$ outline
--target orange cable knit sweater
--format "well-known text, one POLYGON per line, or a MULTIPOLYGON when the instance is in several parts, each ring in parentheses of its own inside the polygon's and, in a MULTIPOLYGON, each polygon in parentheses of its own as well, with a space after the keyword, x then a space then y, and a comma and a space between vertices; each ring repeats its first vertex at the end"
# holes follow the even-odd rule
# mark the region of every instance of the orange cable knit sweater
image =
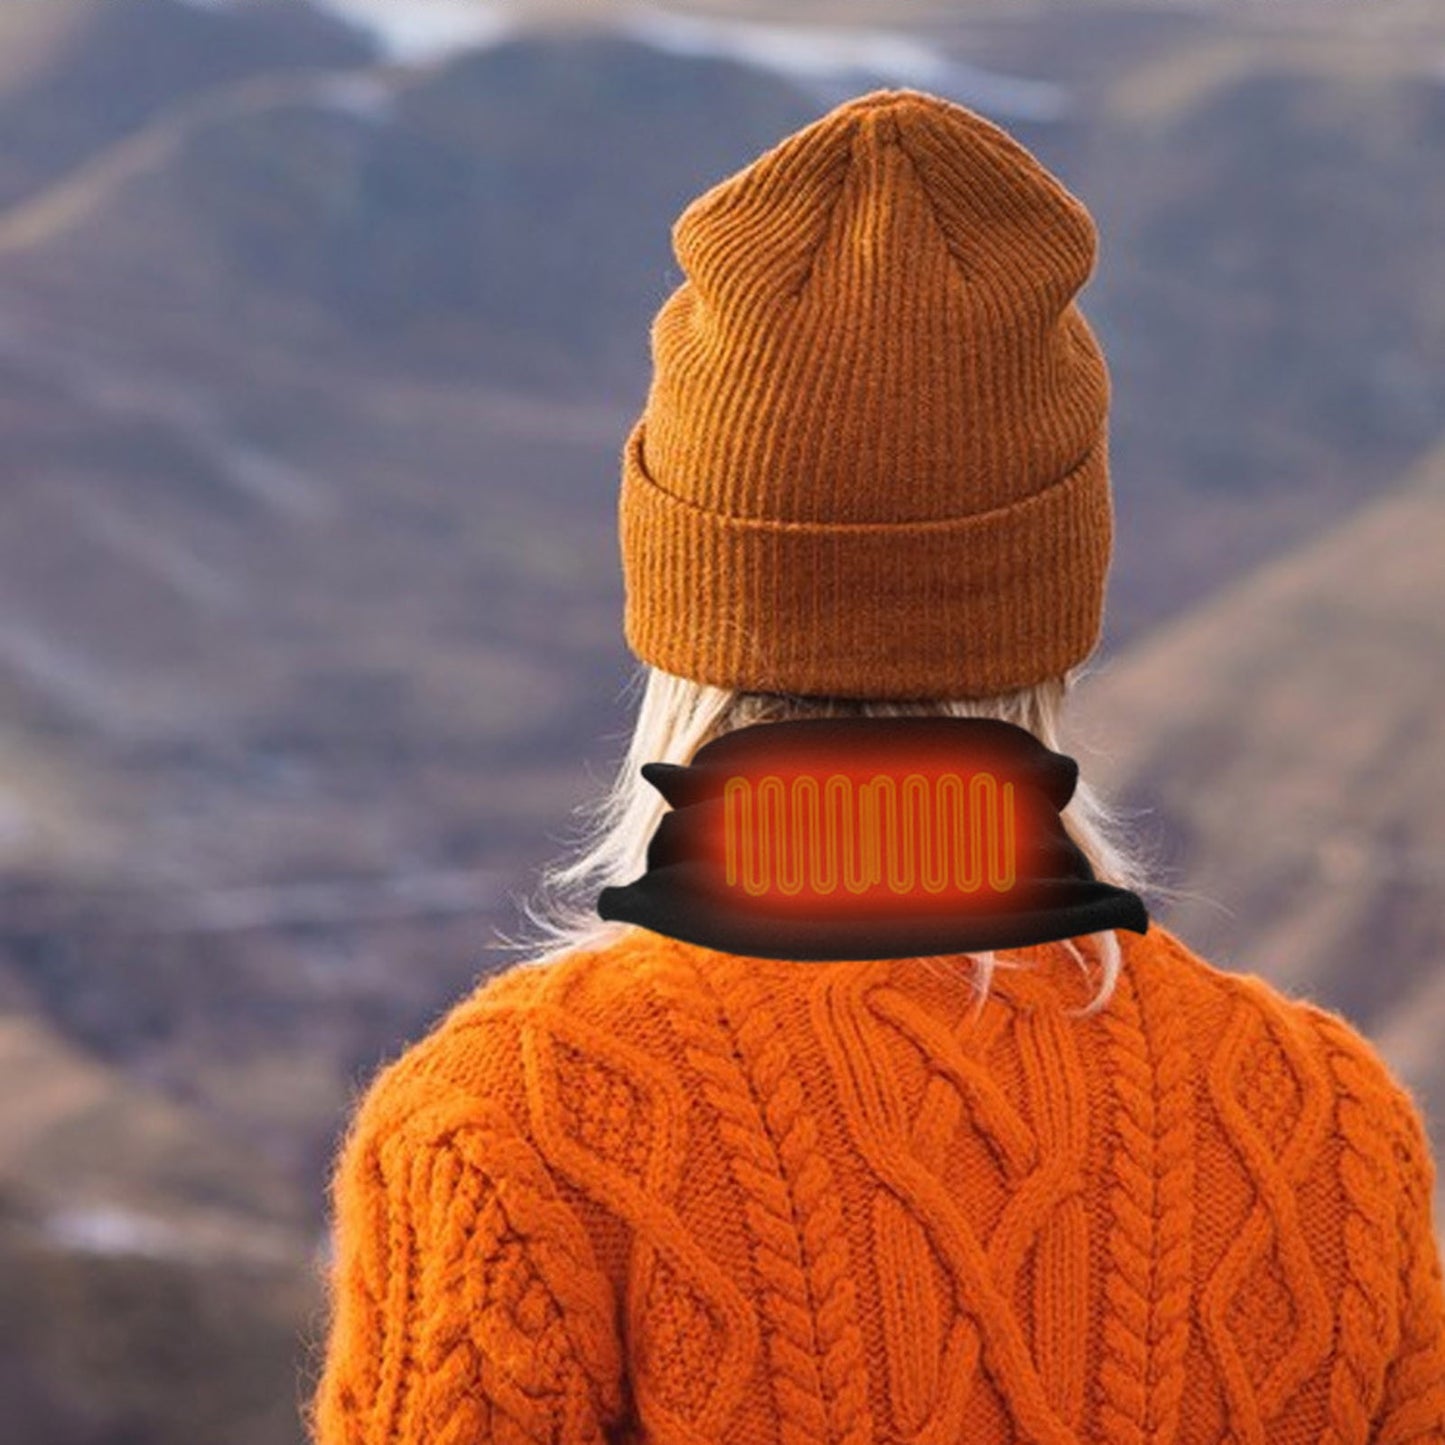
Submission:
POLYGON ((821 963, 740 958, 640 930, 612 947, 495 975, 376 1078, 353 1119, 333 1182, 336 1236, 329 1338, 309 1422, 317 1445, 481 1445, 485 1442, 869 1445, 872 1441, 1303 1445, 1445 1443, 1445 1290, 1433 1220, 1434 1169, 1424 1115, 1372 1046, 1343 1017, 1248 974, 1216 970, 1156 922, 1145 936, 1120 933, 1126 962, 1116 995, 1096 1018, 1067 1017, 1094 989, 1057 943, 1018 950, 1029 970, 1000 969, 977 1023, 967 978, 947 958, 821 963))

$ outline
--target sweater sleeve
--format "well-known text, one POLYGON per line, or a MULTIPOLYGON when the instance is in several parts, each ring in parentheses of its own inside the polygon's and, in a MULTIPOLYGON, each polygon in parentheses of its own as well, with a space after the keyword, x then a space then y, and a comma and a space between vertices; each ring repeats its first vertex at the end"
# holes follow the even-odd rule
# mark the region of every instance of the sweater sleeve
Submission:
POLYGON ((330 1314, 318 1387, 306 1410, 310 1435, 317 1445, 483 1445, 493 1442, 602 1445, 621 1411, 621 1363, 609 1282, 596 1264, 585 1228, 557 1191, 541 1155, 498 1104, 466 1094, 423 1070, 410 1079, 396 1064, 374 1087, 353 1120, 332 1180, 333 1250, 327 1274, 330 1314))
POLYGON ((1370 1440, 1372 1445, 1404 1445, 1408 1442, 1445 1445, 1445 1285, 1433 1207, 1436 1173, 1428 1134, 1421 1110, 1407 1091, 1398 1090, 1402 1123, 1396 1148, 1401 1167, 1400 1216, 1402 1263, 1400 1306, 1400 1338, 1386 1375, 1385 1393, 1370 1440))

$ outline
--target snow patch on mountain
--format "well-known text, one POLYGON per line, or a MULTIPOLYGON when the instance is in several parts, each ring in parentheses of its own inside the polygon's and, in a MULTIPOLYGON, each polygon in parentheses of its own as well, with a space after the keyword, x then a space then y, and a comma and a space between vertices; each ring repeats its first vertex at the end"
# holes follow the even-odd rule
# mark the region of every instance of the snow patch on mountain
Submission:
MULTIPOLYGON (((1067 88, 1054 83, 1007 75, 952 58, 923 40, 884 28, 801 26, 690 15, 646 5, 620 5, 599 9, 587 23, 672 54, 722 58, 778 72, 828 107, 872 86, 889 85, 929 89, 967 103, 999 119, 1052 120, 1068 112, 1071 98, 1067 88)), ((498 43, 526 31, 525 11, 476 0, 312 0, 319 7, 366 28, 395 60, 419 62, 498 43)))
POLYGON ((373 35, 392 59, 405 62, 442 58, 453 53, 497 43, 519 29, 511 14, 482 0, 310 0, 315 7, 361 27, 373 35))
POLYGON ((994 114, 1033 120, 1053 119, 1067 111, 1069 93, 1057 84, 1008 76, 950 58, 932 46, 908 36, 887 30, 727 21, 640 8, 619 22, 619 28, 644 42, 677 53, 720 56, 779 71, 816 94, 824 104, 834 105, 870 81, 935 90, 953 96, 967 96, 969 103, 994 114))

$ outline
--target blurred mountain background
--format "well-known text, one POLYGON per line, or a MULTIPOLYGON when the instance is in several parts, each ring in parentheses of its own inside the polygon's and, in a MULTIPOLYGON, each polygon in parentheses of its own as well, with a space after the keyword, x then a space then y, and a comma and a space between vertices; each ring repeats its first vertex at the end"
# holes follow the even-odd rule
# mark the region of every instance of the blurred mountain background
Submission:
POLYGON ((968 104, 1010 130, 1085 199, 1101 228, 1100 266, 1082 301, 1111 361, 1117 536, 1105 641, 1075 711, 1076 755, 1126 809, 1183 901, 1153 911, 1207 956, 1348 1012, 1445 1124, 1445 730, 1445 17, 1434 3, 1143 6, 823 0, 654 8, 429 0, 0 0, 0 1374, 0 1438, 32 1445, 287 1445, 315 1367, 326 1164, 356 1087, 500 959, 487 946, 617 761, 629 718, 615 524, 619 447, 646 394, 650 318, 680 279, 668 228, 688 199, 843 99, 881 85, 916 85, 968 104))

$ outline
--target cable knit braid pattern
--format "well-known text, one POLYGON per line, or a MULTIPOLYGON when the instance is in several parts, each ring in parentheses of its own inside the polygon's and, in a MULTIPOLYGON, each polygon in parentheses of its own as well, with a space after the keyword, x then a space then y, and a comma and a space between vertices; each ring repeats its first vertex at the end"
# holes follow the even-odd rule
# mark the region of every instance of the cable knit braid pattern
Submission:
POLYGON ((917 958, 827 963, 741 958, 638 929, 610 947, 494 975, 376 1077, 359 1103, 336 1161, 329 1322, 307 1424, 317 1445, 643 1445, 842 1445, 1028 1442, 1032 1445, 1411 1445, 1445 1441, 1445 1292, 1434 1215, 1435 1171, 1423 1109, 1346 1018, 1252 975, 1214 968, 1156 922, 1145 935, 1121 934, 1126 966, 1107 1010, 1077 1019, 1094 986, 1057 943, 1018 950, 976 1015, 963 962, 917 958))
POLYGON ((604 1442, 604 1425, 620 1417, 622 1372, 610 1284, 593 1257, 588 1235, 552 1180, 546 1163, 504 1103, 509 1089, 500 1072, 517 1070, 518 1010, 507 998, 524 994, 535 979, 519 976, 492 990, 489 1005, 454 1010, 446 1035, 405 1055, 378 1078, 353 1120, 332 1185, 337 1228, 332 1327, 325 1372, 312 1405, 315 1435, 336 1445, 379 1445, 383 1442, 604 1442))

